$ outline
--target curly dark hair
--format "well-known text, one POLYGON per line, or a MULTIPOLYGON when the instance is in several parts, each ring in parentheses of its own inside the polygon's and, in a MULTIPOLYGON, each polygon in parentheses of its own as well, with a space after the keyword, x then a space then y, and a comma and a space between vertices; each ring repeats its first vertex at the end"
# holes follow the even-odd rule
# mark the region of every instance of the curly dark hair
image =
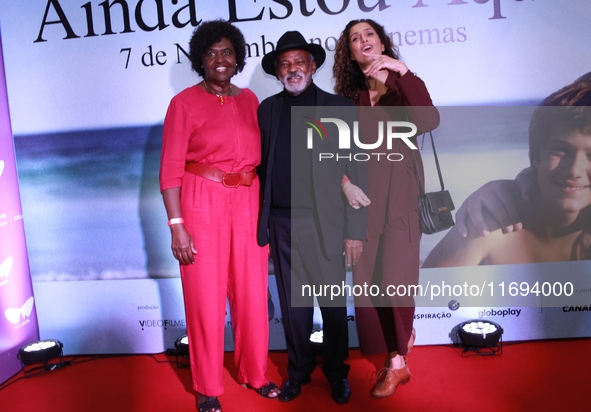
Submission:
POLYGON ((367 23, 374 29, 385 49, 382 53, 399 61, 399 53, 397 48, 386 33, 384 27, 371 19, 361 19, 357 20, 353 20, 348 23, 338 39, 335 52, 333 70, 333 77, 335 80, 335 90, 337 94, 344 96, 358 102, 360 91, 367 88, 365 75, 363 73, 357 62, 351 59, 351 52, 349 46, 350 29, 358 23, 367 23))
POLYGON ((189 57, 193 70, 199 74, 202 78, 205 78, 205 72, 202 66, 203 56, 210 47, 224 38, 228 39, 233 45, 236 56, 236 61, 237 65, 235 75, 243 70, 246 63, 245 39, 241 31, 236 27, 230 23, 221 19, 203 22, 195 29, 189 43, 189 57))

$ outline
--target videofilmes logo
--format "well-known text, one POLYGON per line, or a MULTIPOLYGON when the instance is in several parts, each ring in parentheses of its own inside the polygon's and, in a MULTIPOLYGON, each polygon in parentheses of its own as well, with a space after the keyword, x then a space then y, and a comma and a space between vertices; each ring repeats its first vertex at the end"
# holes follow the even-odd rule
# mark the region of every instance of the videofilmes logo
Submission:
POLYGON ((17 325, 21 322, 21 318, 25 323, 28 323, 34 304, 34 299, 31 295, 24 303, 21 307, 15 308, 9 308, 5 310, 4 314, 7 320, 13 324, 17 325))
POLYGON ((161 328, 165 330, 172 329, 186 329, 186 324, 185 319, 159 319, 155 320, 139 320, 139 324, 143 332, 147 328, 161 328))
POLYGON ((410 139, 417 135, 417 128, 415 124, 407 121, 377 121, 377 137, 374 143, 363 143, 360 138, 359 131, 359 121, 352 121, 352 127, 345 121, 339 118, 323 117, 318 120, 308 116, 303 116, 305 123, 309 126, 307 129, 307 149, 314 149, 314 134, 318 135, 321 140, 328 140, 328 132, 324 124, 329 123, 336 125, 338 132, 338 149, 343 150, 347 150, 351 149, 351 139, 357 148, 362 150, 354 154, 330 153, 319 153, 319 161, 325 160, 332 160, 337 161, 341 160, 358 161, 365 162, 371 159, 375 160, 400 161, 404 158, 402 154, 392 152, 393 143, 394 139, 400 139, 412 150, 419 150, 416 146, 410 139), (386 147, 384 152, 376 152, 376 150, 381 148, 385 141, 386 147), (372 151, 370 154, 363 151, 372 151))

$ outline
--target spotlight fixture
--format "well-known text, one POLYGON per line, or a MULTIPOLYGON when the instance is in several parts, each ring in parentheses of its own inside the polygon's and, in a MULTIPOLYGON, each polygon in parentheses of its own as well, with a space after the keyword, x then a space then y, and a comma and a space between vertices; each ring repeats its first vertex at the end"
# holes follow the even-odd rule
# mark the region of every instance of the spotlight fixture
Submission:
POLYGON ((177 356, 189 357, 189 353, 188 340, 188 336, 189 335, 185 334, 181 336, 175 341, 175 346, 177 350, 177 356))
POLYGON ((170 355, 176 355, 176 361, 177 367, 185 367, 190 365, 187 363, 179 362, 179 357, 185 358, 189 358, 188 335, 184 334, 177 338, 174 344, 176 349, 170 349, 166 352, 170 355))
POLYGON ((309 346, 312 352, 316 356, 323 356, 324 352, 323 351, 323 329, 314 329, 311 334, 309 341, 309 346))
POLYGON ((473 351, 481 355, 493 355, 502 353, 502 340, 503 328, 495 322, 484 320, 471 320, 462 323, 457 326, 457 335, 463 349, 463 353, 473 351))
POLYGON ((67 365, 63 358, 63 344, 57 340, 42 340, 24 345, 18 352, 17 356, 25 367, 37 363, 44 363, 43 368, 46 370, 51 370, 63 367, 67 365), (59 363, 55 364, 49 364, 48 361, 55 358, 59 358, 59 363))

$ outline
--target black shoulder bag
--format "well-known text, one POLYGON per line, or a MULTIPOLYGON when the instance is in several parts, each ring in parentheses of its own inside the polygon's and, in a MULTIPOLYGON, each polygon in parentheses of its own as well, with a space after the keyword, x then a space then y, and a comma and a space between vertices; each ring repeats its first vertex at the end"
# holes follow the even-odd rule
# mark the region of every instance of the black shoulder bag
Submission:
POLYGON ((441 188, 440 191, 425 193, 422 184, 419 171, 417 157, 413 150, 414 163, 420 191, 418 199, 419 205, 419 215, 421 231, 426 234, 431 234, 448 229, 454 225, 454 223, 451 211, 455 209, 450 193, 445 189, 438 159, 435 148, 433 136, 431 132, 429 132, 441 188))

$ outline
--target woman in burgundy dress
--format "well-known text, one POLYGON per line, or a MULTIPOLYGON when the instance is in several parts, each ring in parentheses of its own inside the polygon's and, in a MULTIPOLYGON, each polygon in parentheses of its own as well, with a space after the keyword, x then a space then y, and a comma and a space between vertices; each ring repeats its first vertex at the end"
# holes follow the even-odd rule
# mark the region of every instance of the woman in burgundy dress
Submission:
MULTIPOLYGON (((382 26, 368 19, 348 22, 337 43, 333 73, 336 93, 355 100, 357 106, 368 106, 376 109, 360 110, 362 139, 375 140, 371 127, 376 125, 378 120, 407 120, 413 123, 423 132, 432 130, 439 125, 439 115, 422 80, 415 76, 399 58, 397 51, 382 26)), ((391 151, 402 154, 402 160, 392 162, 374 155, 368 164, 369 196, 370 200, 366 242, 362 256, 353 268, 354 284, 379 285, 383 293, 388 285, 417 285, 419 276, 419 245, 421 234, 419 224, 418 205, 419 185, 415 171, 424 174, 419 151, 414 154, 402 139, 395 139, 391 151)), ((361 296, 355 298, 358 336, 363 354, 388 352, 385 365, 371 394, 376 397, 392 396, 398 385, 409 382, 410 374, 406 361, 416 338, 413 326, 414 301, 412 297, 377 300, 361 296)), ((375 150, 384 151, 383 147, 375 150)))
POLYGON ((257 120, 258 101, 252 90, 239 88, 229 80, 245 66, 245 40, 239 29, 224 21, 202 22, 193 34, 190 43, 190 58, 193 68, 204 80, 177 94, 170 103, 164 123, 160 173, 160 184, 171 231, 173 256, 179 260, 183 289, 193 386, 198 395, 198 410, 205 412, 218 412, 222 409, 216 396, 223 394, 223 372, 226 299, 230 302, 234 340, 234 357, 239 382, 257 389, 258 393, 269 398, 277 397, 279 390, 266 378, 268 342, 267 299, 268 249, 258 246, 256 233, 259 207, 259 182, 255 168, 261 161, 260 131, 257 120))

